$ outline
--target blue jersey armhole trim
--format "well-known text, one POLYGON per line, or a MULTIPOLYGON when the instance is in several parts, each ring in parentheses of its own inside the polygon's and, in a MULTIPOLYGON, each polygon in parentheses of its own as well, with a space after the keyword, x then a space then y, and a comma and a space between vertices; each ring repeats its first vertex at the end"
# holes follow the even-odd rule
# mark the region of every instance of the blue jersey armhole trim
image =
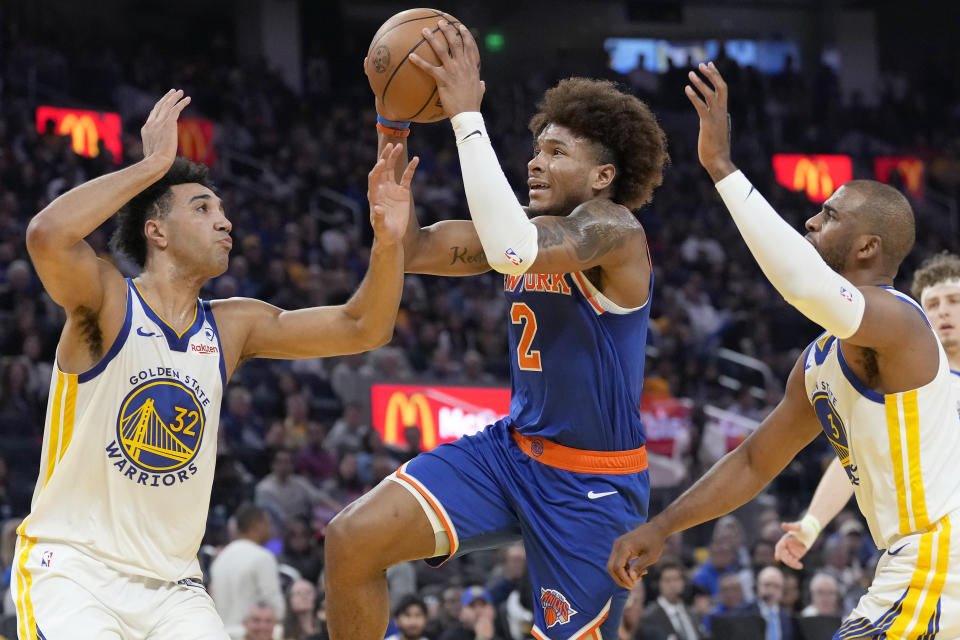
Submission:
POLYGON ((885 402, 883 394, 869 388, 859 379, 849 367, 844 358, 840 345, 838 345, 837 350, 838 361, 841 369, 844 375, 848 381, 855 389, 859 393, 869 400, 882 404, 885 402))
POLYGON ((223 346, 215 320, 210 301, 202 301, 202 306, 206 319, 210 324, 216 336, 219 349, 219 368, 223 387, 225 390, 227 382, 225 367, 225 362, 223 352, 223 346))
POLYGON ((950 372, 954 375, 960 377, 960 371, 958 371, 951 369, 950 372))
POLYGON ((128 279, 126 307, 124 322, 116 338, 108 351, 102 359, 93 367, 87 371, 79 374, 77 378, 78 384, 86 382, 92 379, 102 372, 106 367, 119 352, 123 346, 129 334, 130 328, 132 321, 132 294, 128 279))

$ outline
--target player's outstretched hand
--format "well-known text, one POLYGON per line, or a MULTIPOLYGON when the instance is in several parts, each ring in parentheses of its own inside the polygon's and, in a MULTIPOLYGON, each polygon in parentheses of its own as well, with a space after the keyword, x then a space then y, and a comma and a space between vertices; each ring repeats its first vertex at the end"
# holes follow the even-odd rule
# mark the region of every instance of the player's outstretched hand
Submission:
POLYGON ((775 560, 783 563, 787 566, 793 569, 799 570, 803 568, 803 564, 801 560, 807 552, 808 548, 793 532, 801 532, 802 522, 784 522, 780 526, 786 533, 779 539, 775 546, 775 560))
POLYGON ((666 536, 656 522, 648 522, 625 534, 616 539, 607 566, 608 571, 618 585, 631 590, 635 584, 646 572, 647 567, 655 563, 661 556, 666 536))
POLYGON ((415 156, 406 167, 399 182, 397 182, 395 168, 403 150, 402 145, 387 144, 376 164, 368 175, 368 198, 370 205, 370 219, 377 241, 384 244, 390 244, 402 242, 410 211, 411 202, 410 187, 419 158, 415 156))
POLYGON ((434 78, 436 82, 441 103, 448 118, 462 112, 475 112, 480 110, 485 84, 480 80, 479 71, 480 60, 478 47, 473 36, 465 25, 461 24, 455 26, 442 19, 438 21, 439 33, 435 33, 428 28, 423 28, 423 35, 440 60, 442 66, 433 66, 415 53, 410 53, 409 60, 434 78))
POLYGON ((698 145, 699 160, 715 182, 736 170, 730 159, 730 125, 727 107, 727 85, 712 61, 708 64, 701 63, 698 69, 709 81, 710 85, 694 70, 689 71, 688 76, 692 85, 685 85, 685 93, 697 112, 700 122, 698 145))
POLYGON ((141 130, 142 146, 145 159, 150 158, 167 168, 172 164, 176 157, 178 145, 178 132, 177 123, 180 113, 191 101, 190 96, 184 96, 184 91, 171 89, 155 104, 141 130))

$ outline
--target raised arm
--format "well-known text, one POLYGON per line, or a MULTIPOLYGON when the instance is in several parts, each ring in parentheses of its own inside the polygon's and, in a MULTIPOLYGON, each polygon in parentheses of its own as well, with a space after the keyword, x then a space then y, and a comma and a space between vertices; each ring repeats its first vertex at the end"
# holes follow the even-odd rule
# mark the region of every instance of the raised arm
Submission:
POLYGON ((256 357, 291 359, 351 354, 376 348, 385 344, 391 339, 401 296, 403 280, 403 251, 402 240, 410 203, 409 189, 418 161, 417 157, 407 165, 399 182, 395 178, 394 166, 400 157, 400 148, 388 144, 368 178, 368 195, 371 211, 370 218, 375 234, 367 273, 354 295, 343 305, 318 307, 289 311, 285 311, 259 300, 236 298, 214 302, 213 307, 224 340, 230 342, 224 353, 238 354, 235 360, 227 363, 229 373, 243 360, 256 357))
POLYGON ((177 117, 190 101, 181 90, 171 90, 155 104, 142 130, 145 158, 134 165, 87 182, 59 196, 30 221, 26 234, 27 248, 39 276, 51 298, 71 315, 81 309, 86 313, 98 314, 103 302, 105 283, 123 279, 112 265, 99 259, 84 239, 135 196, 163 176, 175 160, 177 145, 177 117))
MULTIPOLYGON (((419 273, 435 275, 458 276, 473 275, 490 270, 478 236, 472 222, 460 220, 441 221, 422 229, 417 218, 411 189, 411 201, 408 220, 403 240, 404 248, 404 270, 409 273, 419 273)), ((409 122, 396 122, 388 119, 380 100, 376 97, 378 150, 379 158, 387 144, 401 146, 401 154, 397 163, 396 177, 399 182, 408 154, 407 142, 411 131, 409 122)))
POLYGON ((668 536, 730 512, 752 499, 787 465, 800 450, 816 437, 821 427, 805 392, 802 358, 797 361, 789 377, 783 399, 755 431, 742 444, 719 461, 689 489, 661 513, 646 523, 617 539, 608 562, 608 569, 618 584, 630 589, 645 568, 657 561, 668 536))
MULTIPOLYGON (((689 75, 691 85, 684 90, 700 117, 698 152, 701 163, 710 175, 748 247, 766 276, 783 297, 807 317, 850 345, 874 349, 893 366, 881 367, 882 380, 891 391, 917 387, 932 379, 938 365, 936 336, 926 329, 926 321, 919 311, 877 285, 888 276, 891 283, 894 274, 866 273, 866 268, 860 268, 867 283, 859 287, 829 266, 815 246, 787 224, 731 161, 729 120, 727 114, 727 86, 714 65, 700 65, 700 70, 710 81, 712 88, 692 70, 689 75)), ((846 232, 860 244, 857 260, 880 262, 881 238, 854 220, 847 220, 846 232)), ((824 226, 833 223, 830 216, 856 216, 853 211, 837 212, 827 202, 822 214, 824 226)))

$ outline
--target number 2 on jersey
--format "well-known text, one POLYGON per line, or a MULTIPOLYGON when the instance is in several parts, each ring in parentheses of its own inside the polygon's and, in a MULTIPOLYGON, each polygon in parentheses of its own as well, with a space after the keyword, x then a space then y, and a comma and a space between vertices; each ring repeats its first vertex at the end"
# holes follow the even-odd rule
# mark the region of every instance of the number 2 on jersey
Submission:
POLYGON ((513 324, 523 324, 523 331, 517 346, 518 365, 521 370, 530 371, 542 371, 540 355, 540 351, 531 349, 532 342, 537 330, 537 321, 534 313, 526 303, 516 302, 511 305, 510 316, 513 324))

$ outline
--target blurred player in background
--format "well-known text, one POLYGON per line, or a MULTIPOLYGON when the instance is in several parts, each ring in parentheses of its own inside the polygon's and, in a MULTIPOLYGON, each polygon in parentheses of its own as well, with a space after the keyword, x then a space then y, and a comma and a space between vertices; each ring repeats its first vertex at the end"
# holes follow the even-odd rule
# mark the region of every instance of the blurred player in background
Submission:
MULTIPOLYGON (((946 354, 950 367, 960 413, 960 257, 944 252, 925 261, 914 275, 911 293, 920 303, 928 319, 935 329, 946 354)), ((801 560, 824 527, 841 511, 855 491, 843 469, 839 458, 834 458, 819 483, 806 514, 801 521, 781 524, 786 532, 778 542, 775 549, 775 558, 796 570, 803 567, 801 560)))
POLYGON ((403 233, 409 213, 409 188, 416 160, 395 180, 400 147, 387 147, 369 177, 369 197, 375 237, 367 275, 354 296, 344 305, 286 312, 258 300, 235 298, 210 302, 197 299, 204 282, 227 271, 231 225, 201 166, 176 157, 178 116, 191 100, 173 89, 156 103, 141 131, 145 159, 129 167, 85 183, 60 196, 32 219, 27 232, 27 248, 47 292, 67 312, 51 383, 39 476, 29 516, 20 526, 12 582, 21 639, 225 639, 224 628, 204 587, 196 555, 204 532, 215 465, 218 422, 223 388, 236 367, 249 357, 302 358, 351 353, 376 347, 390 340, 402 289, 403 233), (120 210, 114 245, 143 267, 138 277, 126 280, 113 264, 97 257, 84 238, 120 210))
MULTIPOLYGON (((632 210, 646 204, 661 181, 667 156, 665 136, 646 104, 606 82, 574 77, 547 91, 529 125, 534 137, 534 157, 528 164, 529 207, 522 207, 502 173, 479 112, 484 87, 479 79, 477 46, 468 30, 440 21, 438 33, 425 33, 444 66, 435 68, 410 57, 438 80, 440 99, 453 124, 472 221, 443 221, 422 230, 412 216, 404 246, 407 272, 463 276, 495 269, 502 273, 509 314, 512 401, 509 416, 477 434, 420 455, 332 520, 326 535, 327 612, 333 640, 381 638, 387 623, 388 600, 384 569, 398 562, 426 557, 435 566, 456 555, 524 540, 533 586, 536 638, 615 638, 628 591, 618 588, 604 570, 607 551, 615 536, 646 519, 649 489, 644 432, 638 412, 653 278, 645 233, 632 210)), ((409 124, 384 120, 392 114, 379 113, 380 145, 405 141, 409 124)))
POLYGON ((914 215, 906 198, 890 185, 861 180, 848 182, 825 202, 821 211, 807 221, 805 239, 784 222, 731 161, 726 85, 713 64, 699 66, 710 85, 692 70, 686 93, 700 117, 699 156, 761 269, 786 300, 826 330, 799 358, 787 382, 784 398, 753 434, 659 515, 616 541, 608 569, 621 585, 629 586, 660 556, 666 536, 732 511, 760 492, 822 428, 839 456, 877 547, 890 550, 879 562, 873 584, 838 631, 835 638, 960 636, 960 576, 956 557, 960 544, 951 527, 960 506, 960 476, 954 470, 960 455, 960 428, 950 365, 935 332, 918 303, 891 287, 900 265, 914 243, 914 215))

